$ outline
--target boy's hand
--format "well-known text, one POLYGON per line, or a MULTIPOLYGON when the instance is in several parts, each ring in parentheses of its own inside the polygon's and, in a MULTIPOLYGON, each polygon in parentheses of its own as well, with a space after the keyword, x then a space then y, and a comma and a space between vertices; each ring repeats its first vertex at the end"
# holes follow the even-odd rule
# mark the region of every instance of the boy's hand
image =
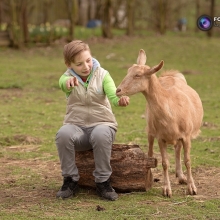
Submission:
POLYGON ((73 77, 69 78, 66 82, 66 86, 68 90, 72 87, 77 86, 79 85, 78 80, 76 77, 73 77))
POLYGON ((129 100, 131 99, 127 96, 123 96, 119 98, 121 99, 118 101, 119 106, 125 106, 129 105, 129 100))

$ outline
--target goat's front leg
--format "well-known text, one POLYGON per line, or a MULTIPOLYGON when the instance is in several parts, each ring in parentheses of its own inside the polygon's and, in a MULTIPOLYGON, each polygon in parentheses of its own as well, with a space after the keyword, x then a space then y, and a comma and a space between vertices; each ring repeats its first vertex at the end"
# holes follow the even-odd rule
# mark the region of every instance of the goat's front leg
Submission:
POLYGON ((148 157, 153 157, 153 148, 154 140, 154 136, 153 136, 148 133, 148 146, 149 144, 148 149, 148 157))
POLYGON ((169 164, 169 162, 167 152, 167 146, 166 142, 162 141, 164 140, 159 139, 158 142, 162 158, 162 162, 164 177, 164 178, 163 195, 169 197, 173 196, 172 195, 172 192, 170 183, 168 170, 169 164))
POLYGON ((187 139, 183 140, 184 156, 184 160, 187 171, 187 181, 188 191, 190 195, 196 195, 197 193, 197 189, 195 185, 194 180, 192 176, 191 167, 190 152, 191 146, 191 142, 190 138, 185 138, 187 139))
POLYGON ((182 169, 181 156, 182 142, 180 139, 174 147, 175 147, 175 159, 176 165, 175 163, 176 167, 176 177, 177 177, 180 184, 186 184, 187 182, 187 180, 184 174, 183 173, 182 169))

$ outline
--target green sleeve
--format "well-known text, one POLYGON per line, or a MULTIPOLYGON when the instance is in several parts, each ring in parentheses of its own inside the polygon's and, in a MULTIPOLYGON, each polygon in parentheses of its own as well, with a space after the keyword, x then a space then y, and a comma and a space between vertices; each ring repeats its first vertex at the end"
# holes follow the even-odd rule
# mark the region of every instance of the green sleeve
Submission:
POLYGON ((66 86, 66 81, 70 78, 72 77, 70 76, 68 76, 64 74, 60 77, 59 81, 59 85, 62 91, 66 93, 66 96, 69 96, 70 92, 71 94, 72 89, 72 87, 69 91, 66 86))
POLYGON ((104 91, 111 103, 115 106, 119 106, 118 103, 119 99, 116 95, 116 87, 114 82, 112 78, 108 72, 104 78, 103 83, 103 85, 104 91))

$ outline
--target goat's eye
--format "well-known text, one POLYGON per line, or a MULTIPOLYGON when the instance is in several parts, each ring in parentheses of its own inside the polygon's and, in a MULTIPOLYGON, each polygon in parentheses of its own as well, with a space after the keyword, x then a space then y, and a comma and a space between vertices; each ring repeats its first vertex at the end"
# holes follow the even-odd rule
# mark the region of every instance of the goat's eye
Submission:
POLYGON ((133 77, 136 78, 140 78, 142 76, 138 74, 137 74, 133 77))

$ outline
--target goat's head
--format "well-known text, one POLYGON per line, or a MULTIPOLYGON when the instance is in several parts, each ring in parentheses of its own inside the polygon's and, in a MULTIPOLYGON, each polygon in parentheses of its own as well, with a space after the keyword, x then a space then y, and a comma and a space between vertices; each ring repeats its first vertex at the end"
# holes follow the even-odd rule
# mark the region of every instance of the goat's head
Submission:
POLYGON ((144 50, 142 49, 141 49, 138 56, 137 60, 137 64, 132 65, 128 70, 127 74, 118 87, 116 91, 116 95, 118 96, 127 95, 131 95, 135 94, 139 92, 142 92, 146 90, 148 86, 148 82, 152 74, 153 74, 160 70, 163 66, 164 61, 162 61, 157 65, 151 68, 149 66, 145 65, 147 58, 144 50))

